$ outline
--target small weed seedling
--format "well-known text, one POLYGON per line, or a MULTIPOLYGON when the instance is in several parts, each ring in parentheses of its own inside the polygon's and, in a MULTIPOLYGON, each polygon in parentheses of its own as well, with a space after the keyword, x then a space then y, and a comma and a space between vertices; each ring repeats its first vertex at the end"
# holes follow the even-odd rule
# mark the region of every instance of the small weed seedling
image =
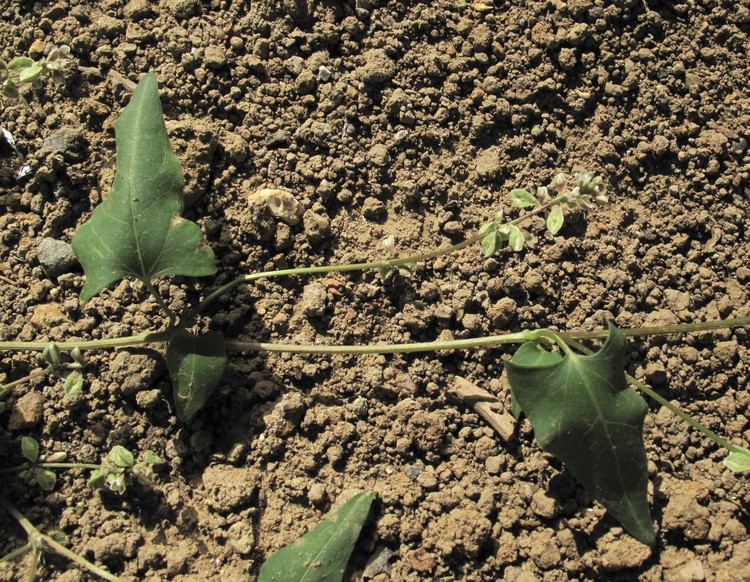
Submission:
MULTIPOLYGON (((153 466, 163 463, 162 459, 150 451, 146 451, 140 461, 136 461, 132 453, 123 447, 115 446, 100 465, 83 463, 67 462, 67 454, 61 450, 47 455, 40 455, 39 442, 25 435, 21 439, 21 452, 24 462, 13 466, 0 468, 0 475, 17 473, 30 485, 37 485, 44 491, 52 491, 57 481, 57 469, 82 469, 92 471, 88 484, 94 487, 106 484, 111 490, 121 494, 134 479, 145 485, 151 484, 153 475, 153 466)), ((27 577, 28 580, 36 580, 36 569, 45 551, 56 553, 71 560, 83 568, 107 580, 116 581, 120 579, 65 547, 65 536, 61 531, 46 535, 40 531, 0 491, 0 505, 13 515, 27 534, 28 542, 23 546, 0 558, 0 564, 10 561, 32 551, 32 568, 27 577)))
POLYGON ((70 48, 64 45, 59 47, 53 47, 46 56, 36 61, 28 57, 17 57, 7 63, 0 58, 0 81, 2 85, 2 96, 13 99, 20 99, 21 95, 19 89, 19 85, 28 84, 35 88, 41 87, 46 79, 50 78, 56 83, 61 84, 65 83, 65 72, 73 67, 73 61, 69 60, 70 48))
MULTIPOLYGON (((279 270, 243 275, 207 294, 191 312, 175 313, 156 289, 154 280, 167 276, 205 277, 217 271, 213 251, 205 245, 199 225, 183 218, 183 173, 168 140, 154 74, 144 76, 116 125, 117 163, 113 190, 74 235, 72 245, 87 278, 80 297, 83 304, 122 278, 138 278, 162 310, 168 322, 164 329, 123 338, 58 343, 53 346, 45 342, 0 342, 0 350, 35 350, 43 352, 49 368, 33 374, 52 372, 65 377, 66 392, 82 390, 83 351, 147 344, 166 344, 165 356, 172 383, 176 415, 187 423, 204 406, 220 379, 230 350, 287 352, 317 354, 405 353, 521 344, 507 366, 515 415, 525 414, 531 422, 540 447, 557 457, 637 540, 654 545, 656 537, 647 502, 647 464, 642 427, 648 403, 633 387, 665 406, 728 451, 724 464, 734 471, 750 470, 750 451, 718 436, 625 372, 626 336, 662 335, 750 325, 750 317, 701 323, 620 330, 611 324, 607 330, 591 332, 564 332, 536 329, 479 338, 407 344, 347 346, 294 345, 226 340, 220 331, 200 334, 193 332, 197 318, 214 300, 237 286, 265 278, 375 269, 385 278, 392 269, 407 273, 414 265, 479 243, 486 257, 506 246, 520 252, 530 235, 522 228, 531 220, 541 216, 551 234, 559 231, 569 210, 585 210, 607 202, 600 178, 578 173, 572 184, 559 175, 549 188, 539 188, 533 193, 519 188, 511 192, 512 205, 522 213, 510 220, 501 211, 474 236, 451 246, 408 257, 395 257, 395 240, 385 240, 387 259, 365 263, 279 270), (592 352, 581 341, 606 339, 599 351, 592 352), (65 366, 59 354, 68 351, 74 359, 65 366)), ((128 475, 148 479, 156 458, 148 454, 137 464, 132 454, 116 446, 102 465, 94 468, 93 483, 106 482, 112 490, 123 490, 128 475)), ((25 441, 26 471, 43 488, 54 484, 50 463, 40 463, 34 448, 25 441)), ((3 70, 19 81, 34 81, 51 68, 48 64, 14 61, 3 70)), ((28 530, 28 525, 4 497, 0 500, 28 530)), ((13 389, 10 383, 3 388, 5 396, 13 389)))

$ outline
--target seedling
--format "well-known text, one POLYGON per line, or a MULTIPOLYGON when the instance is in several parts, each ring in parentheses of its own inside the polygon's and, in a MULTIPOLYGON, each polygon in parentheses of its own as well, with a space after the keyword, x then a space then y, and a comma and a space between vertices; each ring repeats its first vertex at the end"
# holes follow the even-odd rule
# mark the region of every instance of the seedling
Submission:
POLYGON ((69 59, 70 49, 67 45, 53 47, 45 57, 35 61, 29 57, 17 57, 7 63, 0 58, 0 81, 2 85, 2 96, 13 99, 20 99, 21 95, 19 89, 19 85, 28 84, 35 88, 41 87, 47 78, 51 78, 53 82, 60 84, 65 83, 65 73, 73 67, 73 61, 69 59))
MULTIPOLYGON (((110 285, 124 278, 138 279, 166 315, 165 328, 125 338, 63 342, 52 346, 44 342, 0 342, 0 350, 43 350, 52 372, 60 368, 60 353, 146 344, 166 344, 166 362, 173 383, 174 405, 178 417, 187 423, 200 411, 219 382, 230 350, 287 352, 317 354, 405 353, 522 344, 507 367, 516 414, 525 413, 531 422, 540 446, 559 458, 577 479, 639 540, 650 545, 656 540, 646 498, 647 473, 642 431, 647 404, 632 386, 672 410, 729 452, 724 465, 737 472, 750 469, 750 451, 720 437, 624 372, 625 336, 662 335, 750 325, 750 317, 703 323, 619 330, 611 324, 608 330, 564 333, 541 329, 451 341, 385 345, 341 346, 277 344, 226 340, 221 332, 198 333, 193 330, 198 317, 217 298, 236 287, 266 278, 376 269, 385 277, 394 268, 406 276, 415 264, 480 244, 485 256, 496 255, 505 247, 521 252, 529 237, 523 227, 540 216, 550 234, 558 233, 569 210, 583 211, 607 202, 601 179, 586 173, 577 174, 572 183, 559 174, 548 188, 512 190, 510 199, 518 214, 512 220, 500 211, 473 236, 460 243, 413 256, 396 257, 395 240, 385 240, 387 259, 364 263, 278 270, 243 275, 207 294, 193 310, 175 314, 153 284, 160 277, 176 275, 198 277, 213 275, 217 269, 213 252, 206 246, 198 225, 181 217, 183 175, 168 140, 154 74, 144 76, 116 125, 117 167, 113 189, 73 238, 73 248, 87 276, 80 301, 87 302, 110 285), (579 342, 594 339, 607 339, 602 348, 594 353, 579 342)), ((113 490, 121 490, 128 474, 139 477, 155 460, 145 456, 139 465, 131 453, 112 452, 93 481, 106 481, 113 490)), ((82 359, 76 354, 70 384, 79 390, 82 382, 82 359)))
MULTIPOLYGON (((18 465, 0 468, 0 474, 19 473, 30 484, 36 484, 44 491, 52 491, 57 480, 57 470, 66 469, 84 469, 92 472, 88 482, 90 486, 95 487, 105 484, 112 490, 122 494, 134 478, 146 486, 153 482, 153 466, 163 463, 162 459, 150 451, 146 451, 140 461, 136 462, 132 453, 123 447, 115 446, 100 465, 84 463, 66 462, 67 454, 61 450, 47 455, 40 455, 40 444, 32 437, 22 436, 21 441, 21 453, 26 461, 18 465)), ((28 577, 29 581, 35 579, 37 566, 43 553, 51 551, 70 559, 83 568, 105 579, 115 581, 120 579, 65 547, 65 537, 63 533, 48 535, 41 532, 0 492, 0 504, 14 516, 27 533, 28 543, 16 550, 0 558, 0 564, 19 557, 29 551, 33 551, 32 570, 28 577)))

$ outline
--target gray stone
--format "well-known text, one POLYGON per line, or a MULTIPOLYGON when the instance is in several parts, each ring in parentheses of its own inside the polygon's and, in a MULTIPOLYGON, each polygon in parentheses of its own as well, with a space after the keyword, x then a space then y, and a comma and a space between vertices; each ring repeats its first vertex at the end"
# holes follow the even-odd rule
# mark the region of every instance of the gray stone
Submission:
POLYGON ((327 301, 327 291, 323 284, 318 281, 314 281, 304 287, 301 304, 302 311, 306 316, 311 317, 321 316, 325 312, 327 301))
POLYGON ((44 140, 40 153, 61 154, 66 162, 78 162, 84 159, 85 153, 86 142, 82 132, 80 129, 69 127, 64 127, 55 131, 44 140))
POLYGON ((79 263, 74 253, 71 245, 65 242, 48 237, 43 240, 37 248, 37 258, 48 277, 55 278, 65 273, 70 271, 79 263))
POLYGON ((284 146, 289 144, 291 140, 291 133, 287 130, 279 130, 275 132, 266 136, 265 142, 268 147, 279 147, 284 146))
POLYGON ((169 11, 171 11, 174 16, 179 19, 186 19, 191 17, 200 12, 200 0, 167 0, 163 3, 169 11))

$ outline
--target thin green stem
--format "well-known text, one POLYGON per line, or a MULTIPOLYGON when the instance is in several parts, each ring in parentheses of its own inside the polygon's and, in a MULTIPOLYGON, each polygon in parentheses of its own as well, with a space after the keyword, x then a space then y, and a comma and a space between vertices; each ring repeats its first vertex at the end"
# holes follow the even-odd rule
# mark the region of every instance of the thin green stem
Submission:
POLYGON ((33 371, 26 376, 13 381, 2 385, 2 389, 9 390, 17 386, 30 381, 47 374, 50 372, 49 368, 40 368, 33 371))
POLYGON ((4 467, 0 468, 0 474, 12 473, 35 468, 62 469, 72 468, 89 469, 95 470, 100 468, 100 465, 83 463, 67 463, 63 462, 55 463, 39 462, 41 463, 27 463, 10 467, 4 467))
MULTIPOLYGON (((61 351, 71 351, 76 348, 82 350, 103 349, 125 347, 129 347, 152 343, 163 343, 169 340, 170 332, 148 332, 138 335, 118 338, 78 341, 55 342, 61 351)), ((42 351, 48 347, 52 342, 48 342, 0 341, 0 351, 42 351)))
POLYGON ((32 548, 37 549, 48 548, 61 555, 66 557, 80 566, 101 577, 112 582, 122 582, 120 578, 97 566, 59 543, 49 536, 43 533, 39 530, 0 492, 0 503, 18 522, 23 528, 27 534, 32 548))
MULTIPOLYGON (((690 415, 679 408, 654 391, 651 387, 630 375, 626 373, 626 378, 630 384, 634 386, 654 400, 688 423, 694 428, 715 442, 720 446, 725 448, 731 452, 741 452, 741 449, 709 429, 690 415)), ((590 355, 595 352, 579 342, 574 340, 570 340, 570 345, 586 355, 590 355)))
MULTIPOLYGON (((545 331, 540 329, 520 332, 442 342, 426 342, 410 344, 377 344, 369 346, 353 345, 326 346, 314 345, 233 341, 227 342, 227 348, 242 351, 257 351, 319 354, 358 354, 418 352, 485 347, 507 343, 518 343, 531 340, 523 335, 545 331)), ((631 337, 691 333, 745 326, 750 326, 750 316, 706 322, 620 329, 623 334, 631 337)), ((152 343, 166 343, 173 334, 168 330, 112 339, 62 342, 56 344, 61 351, 70 351, 76 348, 83 350, 102 349, 137 346, 152 343)), ((577 340, 603 339, 607 337, 608 330, 556 332, 566 343, 577 340)), ((51 342, 9 342, 0 342, 0 351, 43 351, 51 342)))
POLYGON ((346 355, 408 353, 489 347, 502 344, 521 343, 529 340, 530 331, 516 332, 479 338, 470 338, 457 340, 395 344, 355 345, 316 345, 231 341, 227 342, 227 349, 242 351, 253 351, 276 352, 304 354, 339 354, 346 355))
POLYGON ((9 562, 21 555, 22 555, 32 549, 31 543, 28 543, 23 546, 12 551, 0 558, 0 563, 4 563, 9 562))
MULTIPOLYGON (((640 337, 700 332, 737 327, 750 326, 750 316, 746 316, 705 322, 699 322, 658 326, 649 326, 619 329, 623 334, 630 337, 640 337)), ((605 328, 600 330, 588 331, 560 332, 563 337, 578 340, 605 339, 609 333, 605 328)))
POLYGON ((702 424, 690 415, 679 408, 654 391, 654 390, 644 383, 631 376, 626 374, 627 380, 633 385, 676 415, 681 418, 697 430, 731 452, 741 452, 740 448, 734 445, 702 424))
MULTIPOLYGON (((215 290, 203 299, 196 309, 196 313, 200 313, 213 301, 237 285, 250 283, 262 279, 285 276, 293 276, 309 274, 317 274, 387 268, 392 268, 422 262, 461 250, 481 241, 487 233, 481 233, 473 236, 459 243, 437 249, 429 252, 417 254, 407 257, 360 263, 284 269, 255 273, 240 276, 215 290)), ((528 220, 532 217, 541 214, 553 206, 561 204, 566 200, 565 196, 559 196, 507 223, 507 224, 517 225, 528 220)))
POLYGON ((546 343, 557 345, 566 355, 574 355, 574 353, 569 346, 563 335, 555 331, 547 329, 539 329, 530 333, 528 341, 533 341, 535 342, 542 341, 546 343))

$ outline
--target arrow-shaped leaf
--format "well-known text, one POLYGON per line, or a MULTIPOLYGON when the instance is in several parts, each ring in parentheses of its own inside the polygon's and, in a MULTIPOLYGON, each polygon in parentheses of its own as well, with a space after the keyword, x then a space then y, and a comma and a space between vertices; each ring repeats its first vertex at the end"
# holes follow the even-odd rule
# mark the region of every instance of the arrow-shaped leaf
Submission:
POLYGON ((371 491, 357 494, 337 510, 332 517, 324 521, 302 537, 274 553, 262 566, 258 582, 338 582, 342 580, 349 559, 376 494, 371 491))
POLYGON ((225 341, 220 332, 199 336, 180 330, 173 335, 168 344, 166 354, 166 361, 173 387, 173 394, 177 415, 182 421, 188 421, 203 407, 219 381, 227 362, 225 341))
POLYGON ((506 365, 508 377, 514 399, 530 420, 540 447, 558 458, 597 500, 603 504, 631 535, 643 543, 654 545, 655 539, 647 498, 647 460, 642 438, 643 423, 647 408, 646 401, 628 386, 624 372, 625 336, 614 326, 610 324, 609 337, 600 351, 590 356, 549 352, 533 343, 524 344, 506 365))
POLYGON ((122 112, 116 126, 117 166, 113 188, 109 195, 94 211, 90 219, 80 227, 72 242, 73 249, 84 269, 87 279, 81 294, 81 301, 85 303, 108 285, 130 275, 149 284, 154 278, 167 275, 205 276, 216 272, 213 252, 203 244, 202 232, 195 223, 182 218, 184 178, 177 158, 171 149, 164 122, 155 75, 149 72, 139 83, 128 106, 122 112))

